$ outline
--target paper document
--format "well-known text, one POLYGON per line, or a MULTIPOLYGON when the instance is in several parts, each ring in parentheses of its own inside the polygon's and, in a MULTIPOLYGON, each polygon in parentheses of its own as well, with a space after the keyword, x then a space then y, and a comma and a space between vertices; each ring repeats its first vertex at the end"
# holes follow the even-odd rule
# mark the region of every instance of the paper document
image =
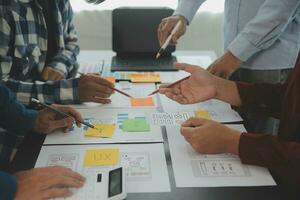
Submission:
MULTIPOLYGON (((57 166, 64 166, 80 173, 87 172, 90 170, 104 169, 112 167, 117 163, 121 165, 125 171, 125 184, 128 193, 170 192, 170 186, 164 150, 163 144, 159 143, 160 144, 139 144, 99 145, 73 145, 51 146, 43 146, 38 157, 35 167, 57 166)), ((87 183, 85 184, 92 184, 88 186, 93 188, 93 183, 87 183)))
POLYGON ((151 124, 159 126, 179 126, 185 121, 194 115, 192 114, 194 113, 182 112, 178 112, 174 113, 149 113, 148 116, 147 116, 151 124))
POLYGON ((176 102, 170 99, 163 95, 159 94, 163 109, 164 112, 190 112, 194 113, 193 116, 198 117, 209 119, 223 123, 234 122, 239 122, 244 120, 241 117, 236 111, 232 109, 230 105, 224 102, 214 99, 199 103, 195 104, 183 105, 176 102))
MULTIPOLYGON (((175 177, 176 185, 178 187, 213 187, 242 186, 255 186, 276 185, 276 184, 269 172, 268 169, 261 167, 242 164, 238 156, 227 154, 208 155, 204 154, 200 154, 196 152, 180 133, 180 128, 174 126, 172 127, 167 127, 167 133, 168 137, 173 169, 175 177)), ((246 131, 242 125, 231 125, 229 127, 242 131, 246 131)))
POLYGON ((104 125, 102 132, 96 130, 92 130, 85 126, 80 127, 82 128, 74 127, 70 132, 66 133, 62 131, 58 131, 52 134, 47 135, 44 144, 83 144, 106 143, 119 143, 142 142, 163 142, 161 128, 157 126, 151 125, 146 116, 148 112, 156 112, 156 109, 136 109, 130 108, 126 109, 117 109, 109 108, 111 109, 106 109, 99 107, 89 109, 78 109, 78 110, 86 120, 84 121, 93 124, 100 124, 104 125), (122 126, 125 120, 134 120, 132 121, 126 122, 125 130, 122 126), (100 135, 104 137, 107 136, 107 138, 101 138, 100 135))
POLYGON ((91 128, 89 128, 85 131, 84 135, 88 137, 100 137, 111 138, 114 133, 116 128, 115 129, 115 124, 94 124, 95 129, 91 128))

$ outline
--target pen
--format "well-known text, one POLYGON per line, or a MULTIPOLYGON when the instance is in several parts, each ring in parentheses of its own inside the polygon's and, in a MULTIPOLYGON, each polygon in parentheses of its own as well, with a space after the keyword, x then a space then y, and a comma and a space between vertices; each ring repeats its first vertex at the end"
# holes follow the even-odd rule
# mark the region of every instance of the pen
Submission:
POLYGON ((88 123, 79 121, 76 119, 71 115, 67 113, 61 111, 51 106, 41 102, 37 99, 33 98, 30 100, 35 103, 43 106, 59 114, 64 117, 70 117, 74 118, 74 120, 78 123, 80 123, 91 128, 99 130, 96 128, 92 125, 88 123))
POLYGON ((156 59, 158 59, 161 55, 165 49, 166 49, 170 42, 173 36, 178 30, 181 25, 181 21, 179 20, 175 26, 171 33, 166 40, 162 46, 159 50, 157 54, 156 55, 156 59))
MULTIPOLYGON (((191 76, 192 75, 188 76, 173 83, 167 86, 167 88, 170 88, 183 81, 186 80, 191 77, 191 76)), ((159 89, 158 89, 154 91, 147 96, 149 96, 153 95, 159 92, 159 89)))
MULTIPOLYGON (((132 96, 120 90, 110 86, 105 85, 107 86, 107 87, 117 92, 126 96, 130 98, 132 98, 132 96)), ((77 73, 81 75, 81 76, 85 74, 81 72, 79 72, 77 73)))

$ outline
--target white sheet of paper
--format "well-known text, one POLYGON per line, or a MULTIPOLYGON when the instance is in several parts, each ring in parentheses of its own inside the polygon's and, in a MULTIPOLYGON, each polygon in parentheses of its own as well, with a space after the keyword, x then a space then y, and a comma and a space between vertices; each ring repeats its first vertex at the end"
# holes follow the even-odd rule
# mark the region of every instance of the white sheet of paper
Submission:
MULTIPOLYGON (((239 186, 259 186, 276 185, 276 184, 269 172, 266 168, 255 166, 243 165, 237 156, 227 154, 207 155, 196 153, 185 140, 183 136, 181 136, 179 127, 172 126, 174 127, 167 127, 167 133, 168 137, 173 169, 175 177, 176 185, 178 187, 216 187, 239 186)), ((244 127, 241 125, 231 125, 228 127, 234 128, 238 130, 245 131, 244 127)))
POLYGON ((103 167, 84 167, 83 164, 84 156, 87 149, 120 149, 120 165, 124 168, 126 175, 126 189, 128 193, 164 192, 171 192, 164 150, 163 144, 159 143, 156 144, 138 144, 98 145, 73 145, 51 146, 43 146, 38 157, 35 167, 41 167, 58 165, 67 167, 80 173, 89 169, 100 169, 103 167))
POLYGON ((212 62, 212 60, 210 56, 208 55, 204 55, 200 56, 177 56, 177 62, 180 63, 187 63, 193 65, 199 66, 205 69, 207 69, 207 68, 212 62))
POLYGON ((135 109, 131 108, 117 109, 109 108, 111 109, 106 109, 99 107, 87 109, 77 109, 89 123, 100 123, 107 124, 116 123, 116 130, 112 138, 102 138, 88 137, 84 136, 85 129, 88 127, 84 126, 80 128, 74 127, 74 129, 67 133, 61 132, 63 131, 58 131, 52 134, 48 134, 43 144, 79 144, 112 143, 119 143, 142 142, 163 142, 162 134, 160 127, 151 125, 149 121, 151 131, 147 132, 123 132, 121 127, 122 123, 125 119, 146 118, 146 112, 156 112, 156 109, 135 109))
POLYGON ((231 108, 230 104, 214 99, 199 103, 195 104, 185 105, 180 104, 170 99, 165 96, 160 94, 159 97, 161 101, 164 113, 165 112, 186 112, 193 113, 198 110, 204 110, 208 111, 212 120, 217 121, 222 123, 235 122, 239 122, 244 120, 241 117, 236 111, 231 108))

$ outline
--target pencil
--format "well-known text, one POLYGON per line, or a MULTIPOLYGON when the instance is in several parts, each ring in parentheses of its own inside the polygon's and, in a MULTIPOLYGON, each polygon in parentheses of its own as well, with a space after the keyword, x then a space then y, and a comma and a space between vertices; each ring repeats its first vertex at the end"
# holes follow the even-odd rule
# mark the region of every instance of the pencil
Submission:
POLYGON ((93 126, 93 125, 86 122, 83 122, 79 121, 76 119, 71 115, 67 113, 61 111, 51 106, 41 102, 38 99, 32 98, 31 101, 42 106, 47 108, 58 114, 59 114, 64 117, 71 117, 78 123, 80 123, 86 126, 91 128, 95 129, 99 130, 93 126))
MULTIPOLYGON (((191 76, 192 75, 188 76, 173 83, 168 85, 167 88, 170 88, 176 85, 177 84, 178 84, 183 81, 189 79, 191 76)), ((149 96, 153 95, 159 92, 159 89, 158 89, 154 91, 147 96, 149 96)))

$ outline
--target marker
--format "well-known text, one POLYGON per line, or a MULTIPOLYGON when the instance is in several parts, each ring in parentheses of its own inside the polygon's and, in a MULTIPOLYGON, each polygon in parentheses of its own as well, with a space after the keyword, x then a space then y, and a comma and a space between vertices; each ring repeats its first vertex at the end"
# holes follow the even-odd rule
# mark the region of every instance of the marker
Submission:
MULTIPOLYGON (((173 83, 167 86, 166 88, 170 88, 176 85, 177 84, 178 84, 183 81, 189 79, 191 76, 192 75, 188 76, 173 83)), ((159 89, 158 89, 154 91, 147 96, 149 96, 153 95, 159 92, 159 89)))
POLYGON ((79 121, 76 119, 71 115, 67 113, 61 111, 49 105, 43 103, 38 100, 39 99, 32 98, 31 101, 42 106, 47 108, 58 114, 59 114, 64 117, 72 117, 76 122, 84 125, 94 129, 99 130, 91 124, 87 123, 88 122, 83 122, 79 121))
POLYGON ((174 34, 177 32, 181 25, 181 20, 179 20, 173 29, 171 33, 166 40, 162 46, 159 50, 157 54, 156 55, 156 59, 158 59, 165 50, 169 44, 174 34))

